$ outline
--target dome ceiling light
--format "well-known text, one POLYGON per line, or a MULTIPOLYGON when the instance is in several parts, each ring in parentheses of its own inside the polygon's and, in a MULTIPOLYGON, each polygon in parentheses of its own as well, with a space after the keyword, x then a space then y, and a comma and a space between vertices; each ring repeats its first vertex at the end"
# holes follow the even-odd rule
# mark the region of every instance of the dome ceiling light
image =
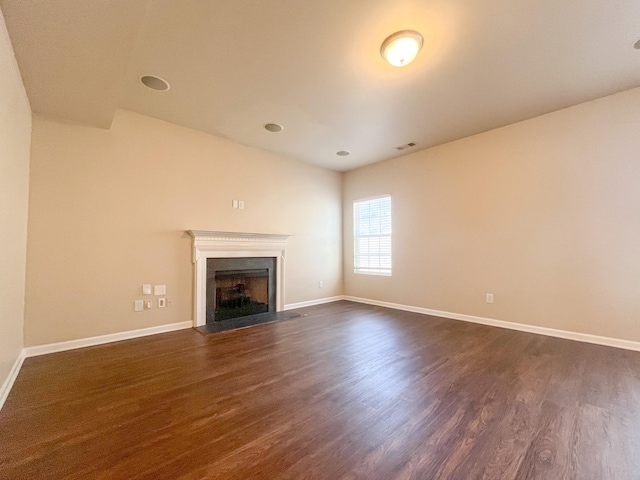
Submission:
POLYGON ((413 61, 422 47, 424 42, 422 35, 416 31, 410 30, 405 30, 394 33, 385 39, 381 46, 380 53, 391 65, 399 67, 404 66, 413 61))

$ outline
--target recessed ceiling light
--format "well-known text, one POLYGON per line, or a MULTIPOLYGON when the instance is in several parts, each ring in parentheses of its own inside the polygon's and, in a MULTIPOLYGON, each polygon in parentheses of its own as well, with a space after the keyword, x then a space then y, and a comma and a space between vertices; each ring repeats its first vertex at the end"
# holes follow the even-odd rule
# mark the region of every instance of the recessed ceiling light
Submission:
POLYGON ((422 35, 418 32, 411 30, 403 30, 395 33, 386 38, 382 44, 380 51, 382 57, 386 59, 391 65, 400 67, 408 64, 414 60, 424 43, 422 35))
POLYGON ((284 128, 282 125, 273 123, 268 123, 264 125, 264 128, 268 131, 273 133, 277 133, 282 132, 284 128))
POLYGON ((351 152, 346 150, 343 150, 336 152, 336 155, 341 156, 346 156, 350 155, 351 152))
POLYGON ((640 39, 639 39, 634 43, 633 47, 636 49, 639 49, 640 51, 640 39))
POLYGON ((157 91, 167 91, 171 88, 168 82, 158 77, 150 75, 146 75, 141 77, 140 76, 140 81, 147 87, 157 91))

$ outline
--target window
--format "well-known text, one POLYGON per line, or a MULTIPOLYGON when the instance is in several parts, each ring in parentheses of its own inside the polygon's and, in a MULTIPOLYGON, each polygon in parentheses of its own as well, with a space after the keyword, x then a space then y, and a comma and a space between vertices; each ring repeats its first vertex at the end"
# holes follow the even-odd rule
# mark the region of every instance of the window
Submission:
POLYGON ((367 199, 354 202, 354 273, 385 275, 391 275, 391 236, 392 232, 391 213, 391 197, 387 196, 367 199))

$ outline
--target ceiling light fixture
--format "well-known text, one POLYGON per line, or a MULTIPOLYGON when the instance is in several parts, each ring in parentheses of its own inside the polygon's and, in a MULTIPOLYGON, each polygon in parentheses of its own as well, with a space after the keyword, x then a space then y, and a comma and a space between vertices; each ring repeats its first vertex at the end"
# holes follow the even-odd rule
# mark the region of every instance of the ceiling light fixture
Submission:
POLYGON ((391 65, 400 67, 408 64, 413 61, 422 47, 424 42, 422 35, 416 31, 410 30, 403 30, 395 33, 386 38, 382 44, 380 51, 382 57, 386 59, 391 65))
POLYGON ((268 131, 273 133, 277 133, 282 132, 284 128, 282 125, 273 123, 268 123, 264 125, 264 128, 268 131))
POLYGON ((350 155, 351 152, 346 150, 343 150, 336 152, 336 155, 341 156, 346 156, 350 155))
POLYGON ((150 75, 146 75, 141 77, 140 76, 140 81, 146 86, 151 89, 158 91, 167 91, 171 88, 168 82, 158 77, 150 75))

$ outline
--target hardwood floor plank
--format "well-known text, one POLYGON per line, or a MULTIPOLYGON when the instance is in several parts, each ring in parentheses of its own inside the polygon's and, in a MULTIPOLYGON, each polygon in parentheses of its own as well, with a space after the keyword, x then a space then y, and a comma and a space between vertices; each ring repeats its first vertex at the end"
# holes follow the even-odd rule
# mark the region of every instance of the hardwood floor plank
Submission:
POLYGON ((401 479, 510 480, 519 479, 636 480, 640 478, 640 353, 341 301, 300 309, 300 318, 206 336, 187 330, 27 359, 0 414, 0 479, 117 479, 140 480, 177 479, 341 479, 392 480, 401 479))

